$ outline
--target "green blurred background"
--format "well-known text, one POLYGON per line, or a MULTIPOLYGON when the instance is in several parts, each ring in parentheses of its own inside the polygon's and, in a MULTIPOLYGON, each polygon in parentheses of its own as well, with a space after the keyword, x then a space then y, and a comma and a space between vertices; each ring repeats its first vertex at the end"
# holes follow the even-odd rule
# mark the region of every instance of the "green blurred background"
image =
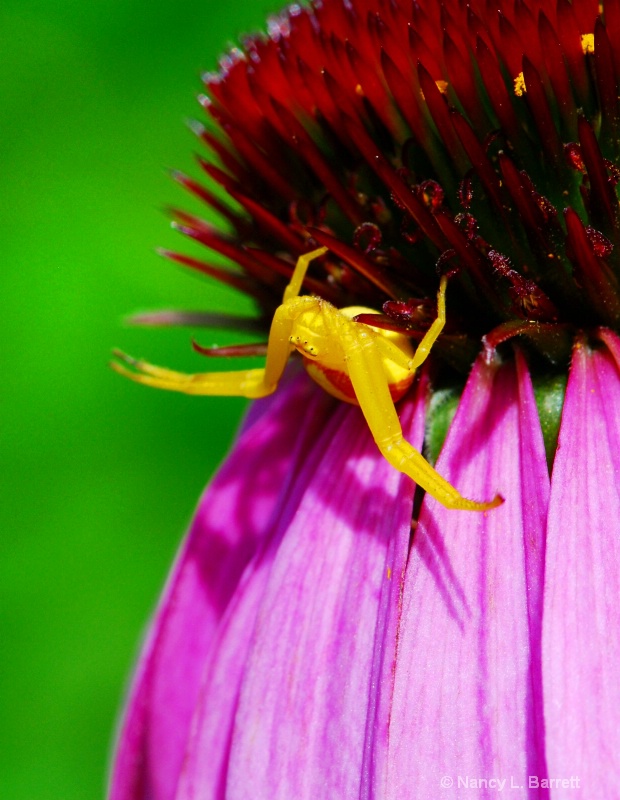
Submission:
MULTIPOLYGON (((130 328, 122 323, 127 314, 140 309, 172 308, 231 310, 230 294, 160 259, 154 252, 156 245, 191 250, 169 227, 162 209, 169 203, 196 211, 200 207, 169 179, 164 168, 176 167, 199 175, 191 154, 199 147, 183 120, 202 115, 194 96, 201 90, 200 71, 215 68, 217 55, 242 32, 256 29, 278 4, 267 0, 105 0, 3 0, 0 9, 0 209, 2 272, 0 423, 2 475, 0 586, 0 797, 4 800, 68 800, 103 796, 115 722, 140 637, 202 488, 230 443, 243 401, 193 398, 146 389, 123 380, 106 367, 112 346, 182 369, 204 369, 204 362, 189 350, 189 331, 130 328)), ((224 343, 240 337, 202 331, 200 341, 224 343)), ((249 305, 235 300, 237 311, 248 311, 249 305)))

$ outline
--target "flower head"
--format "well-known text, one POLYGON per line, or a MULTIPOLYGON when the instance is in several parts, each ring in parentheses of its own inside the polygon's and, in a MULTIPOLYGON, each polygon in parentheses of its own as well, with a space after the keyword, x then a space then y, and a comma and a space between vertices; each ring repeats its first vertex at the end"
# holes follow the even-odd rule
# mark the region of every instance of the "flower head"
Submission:
MULTIPOLYGON (((204 78, 207 93, 200 99, 209 121, 193 128, 212 154, 201 162, 210 186, 175 172, 175 178, 221 215, 222 227, 177 211, 175 227, 236 265, 226 268, 166 250, 166 256, 253 296, 261 313, 247 327, 270 322, 301 290, 299 257, 326 247, 324 258, 305 265, 304 289, 339 309, 358 305, 354 320, 367 328, 430 344, 438 285, 448 285, 445 331, 433 343, 431 358, 398 408, 405 440, 435 458, 449 429, 436 470, 470 498, 505 494, 506 504, 480 515, 444 509, 418 472, 413 476, 430 494, 414 497, 414 484, 381 457, 358 410, 334 401, 299 375, 254 408, 232 455, 203 500, 158 612, 134 684, 118 751, 111 798, 383 798, 460 796, 459 780, 517 780, 523 795, 562 797, 564 789, 582 787, 589 797, 613 797, 619 775, 618 584, 620 517, 620 427, 615 410, 620 399, 620 214, 616 186, 620 178, 620 5, 579 0, 484 3, 325 0, 291 8, 270 21, 267 35, 248 38, 204 78)), ((350 378, 376 442, 389 451, 382 404, 374 428, 367 407, 379 388, 349 365, 350 378)), ((132 361, 144 382, 194 392, 199 380, 132 361)), ((260 369, 230 383, 273 388, 260 369)), ((170 314, 163 321, 214 323, 213 315, 170 314)), ((362 362, 361 373, 377 377, 382 359, 362 362)), ((349 364, 363 345, 356 339, 344 352, 349 364)), ((260 352, 260 346, 238 347, 228 353, 260 352)))
MULTIPOLYGON (((270 319, 297 257, 315 245, 330 247, 330 257, 315 267, 306 288, 339 305, 384 306, 386 324, 413 332, 428 323, 419 302, 434 295, 435 271, 454 272, 450 325, 477 350, 480 337, 502 324, 504 333, 526 332, 536 349, 557 359, 560 333, 545 326, 617 325, 620 313, 615 270, 618 213, 615 186, 620 176, 618 166, 617 59, 610 44, 617 35, 614 10, 601 16, 596 2, 506 3, 490 14, 485 4, 439 3, 319 3, 305 9, 294 5, 270 23, 269 36, 245 39, 243 48, 222 59, 220 72, 206 75, 201 103, 217 128, 194 127, 222 164, 200 161, 205 171, 235 202, 225 203, 182 174, 175 177, 227 218, 233 232, 226 235, 196 218, 179 213, 177 226, 186 234, 236 262, 245 274, 241 288, 256 296, 270 319)), ((170 253, 177 260, 213 275, 208 266, 170 253)), ((463 342, 459 360, 468 368, 471 350, 463 342)))

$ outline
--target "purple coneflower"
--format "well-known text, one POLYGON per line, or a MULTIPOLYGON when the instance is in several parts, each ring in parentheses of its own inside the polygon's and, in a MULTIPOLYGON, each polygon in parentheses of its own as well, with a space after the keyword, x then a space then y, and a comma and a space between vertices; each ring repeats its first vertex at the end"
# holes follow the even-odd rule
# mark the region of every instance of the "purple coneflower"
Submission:
MULTIPOLYGON (((313 800, 488 797, 504 789, 512 797, 620 798, 620 338, 620 214, 616 186, 620 178, 620 0, 498 0, 352 0, 294 5, 269 24, 269 35, 249 38, 205 78, 207 125, 194 128, 212 155, 200 165, 230 199, 181 174, 176 178, 223 217, 222 228, 178 212, 177 228, 237 265, 228 269, 169 251, 168 257, 254 296, 266 331, 299 255, 324 246, 330 253, 311 265, 304 289, 338 306, 362 305, 382 311, 372 325, 405 333, 418 343, 434 318, 438 275, 448 275, 447 327, 398 411, 406 438, 436 462, 437 471, 471 498, 506 497, 503 506, 483 513, 447 510, 382 459, 358 408, 336 401, 294 369, 275 394, 254 404, 229 459, 203 497, 144 646, 119 737, 110 800, 234 799, 313 800)), ((169 322, 213 321, 213 317, 177 314, 169 322)))

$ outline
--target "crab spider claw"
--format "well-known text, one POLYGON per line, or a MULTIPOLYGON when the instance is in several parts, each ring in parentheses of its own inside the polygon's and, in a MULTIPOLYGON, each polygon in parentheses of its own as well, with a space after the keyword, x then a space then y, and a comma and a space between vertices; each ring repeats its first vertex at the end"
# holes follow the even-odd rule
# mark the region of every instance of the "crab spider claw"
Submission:
POLYGON ((138 359, 120 350, 114 350, 113 354, 119 361, 111 361, 112 368, 119 373, 139 382, 144 382, 139 378, 148 376, 170 382, 179 383, 192 382, 197 376, 174 371, 151 364, 141 359, 138 359), (127 369, 124 364, 131 368, 127 369))
POLYGON ((498 493, 495 496, 492 501, 484 502, 474 501, 460 496, 445 503, 441 498, 438 498, 447 508, 460 510, 481 511, 487 511, 495 508, 503 504, 505 500, 502 495, 498 493))

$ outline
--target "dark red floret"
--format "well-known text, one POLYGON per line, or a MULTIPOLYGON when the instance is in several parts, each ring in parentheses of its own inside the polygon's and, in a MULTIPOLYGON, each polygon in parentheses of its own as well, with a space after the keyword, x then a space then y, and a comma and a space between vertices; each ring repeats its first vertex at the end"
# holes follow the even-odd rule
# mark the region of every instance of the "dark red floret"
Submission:
POLYGON ((271 21, 268 34, 245 38, 242 48, 221 59, 219 71, 204 76, 206 94, 200 98, 208 123, 192 126, 209 155, 198 159, 209 184, 174 172, 175 179, 212 209, 220 227, 179 211, 175 215, 179 231, 225 257, 231 268, 216 267, 197 258, 167 253, 172 259, 255 296, 264 320, 274 312, 298 255, 324 244, 330 254, 310 269, 305 288, 339 305, 361 304, 385 310, 384 324, 415 334, 429 324, 424 299, 436 296, 438 272, 450 274, 449 317, 468 340, 504 341, 511 331, 539 330, 527 340, 550 360, 557 357, 557 342, 573 329, 601 324, 620 329, 620 215, 617 192, 620 175, 620 104, 620 0, 562 0, 390 2, 383 0, 318 0, 303 7, 293 5, 271 21))

